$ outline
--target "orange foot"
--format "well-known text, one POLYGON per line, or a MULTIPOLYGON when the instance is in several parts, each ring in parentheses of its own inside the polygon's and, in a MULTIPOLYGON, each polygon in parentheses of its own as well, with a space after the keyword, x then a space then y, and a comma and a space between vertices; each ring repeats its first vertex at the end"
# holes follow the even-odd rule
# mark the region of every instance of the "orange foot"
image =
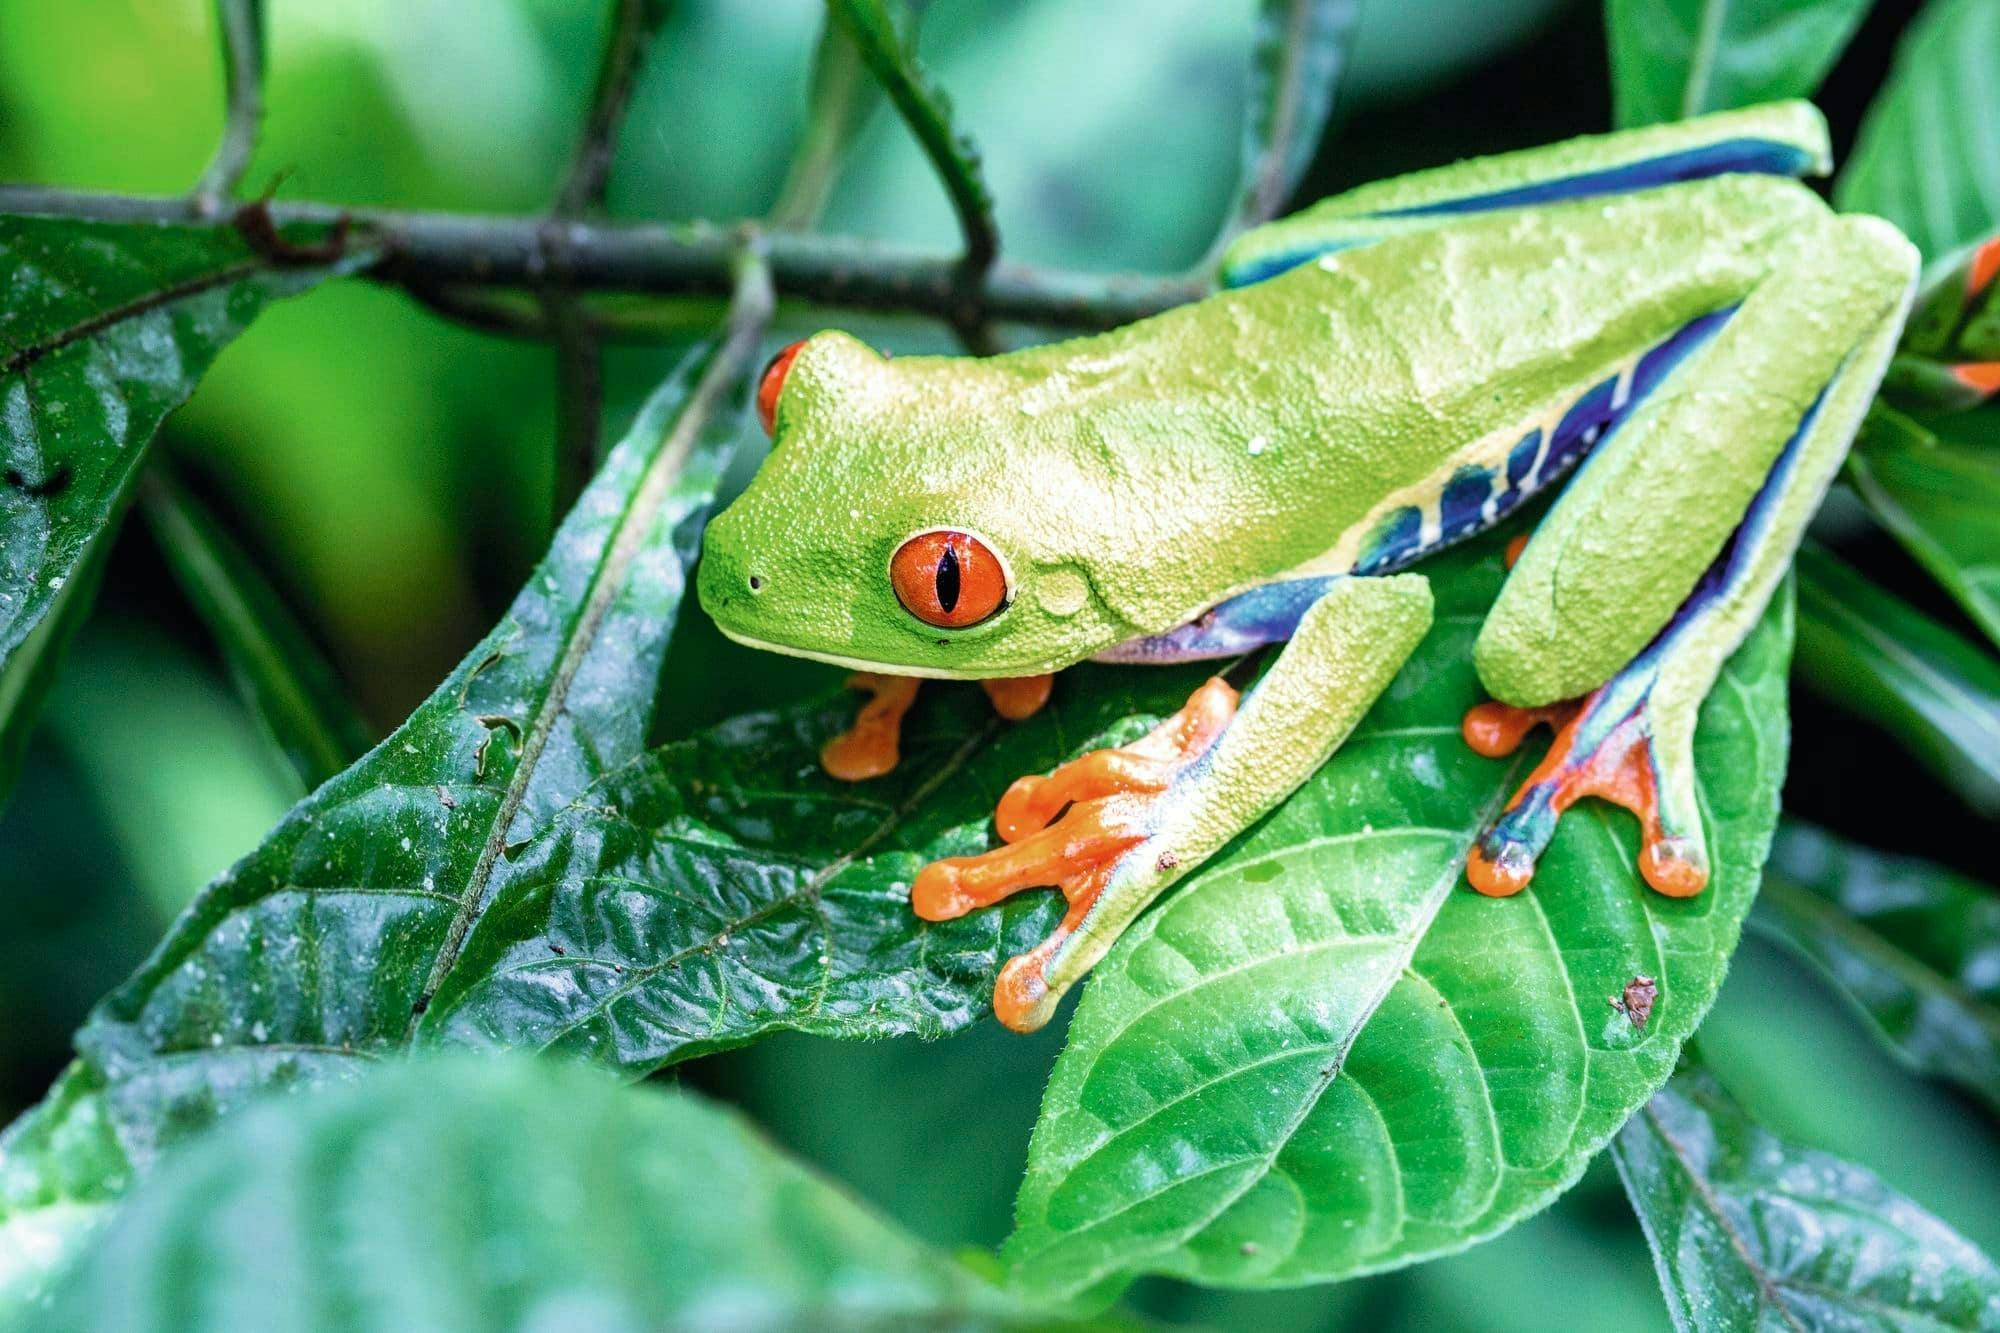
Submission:
POLYGON ((1603 705, 1607 692, 1602 689, 1580 701, 1537 708, 1518 708, 1495 701, 1474 706, 1465 716, 1461 731, 1468 745, 1483 756, 1498 757, 1512 753, 1535 726, 1548 722, 1557 733, 1546 755, 1468 854, 1467 878, 1477 891, 1495 897, 1515 895, 1532 880, 1537 859, 1550 842, 1561 814, 1582 797, 1597 796, 1624 807, 1640 819, 1643 844, 1638 864, 1642 877, 1651 888, 1670 897, 1690 897, 1705 888, 1707 874, 1701 854, 1688 839, 1663 827, 1658 794, 1659 783, 1644 700, 1620 717, 1603 705))
POLYGON ((1002 1023, 1019 1032, 1041 1026, 1036 1006, 1048 992, 1045 967, 1088 914, 1125 853, 1150 835, 1153 810, 1176 776, 1210 748, 1235 715, 1238 692, 1217 676, 1203 684, 1180 710, 1133 744, 1091 752, 1043 776, 1025 776, 1012 784, 996 808, 995 825, 1004 846, 977 856, 942 859, 920 870, 910 890, 913 910, 925 920, 946 921, 999 901, 1026 887, 1055 886, 1063 892, 1069 908, 1054 932, 1033 950, 1010 959, 996 982, 994 1008, 1002 1023))
MULTIPOLYGON (((850 676, 848 686, 871 694, 851 727, 826 743, 821 750, 821 765, 828 774, 840 781, 857 782, 883 776, 893 771, 899 761, 901 723, 916 696, 920 682, 918 678, 863 672, 850 676)), ((1024 720, 1040 710, 1050 697, 1053 675, 981 680, 998 715, 1011 721, 1024 720)))

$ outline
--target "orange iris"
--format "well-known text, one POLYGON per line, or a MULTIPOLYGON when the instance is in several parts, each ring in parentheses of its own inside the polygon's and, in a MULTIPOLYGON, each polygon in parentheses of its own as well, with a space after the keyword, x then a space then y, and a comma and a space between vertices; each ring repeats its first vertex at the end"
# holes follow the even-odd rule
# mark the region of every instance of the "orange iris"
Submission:
POLYGON ((891 561, 891 580, 898 599, 907 610, 925 623, 942 628, 964 628, 985 620, 1004 606, 1008 591, 1005 571, 998 557, 979 539, 963 532, 940 528, 911 537, 897 551, 891 561))

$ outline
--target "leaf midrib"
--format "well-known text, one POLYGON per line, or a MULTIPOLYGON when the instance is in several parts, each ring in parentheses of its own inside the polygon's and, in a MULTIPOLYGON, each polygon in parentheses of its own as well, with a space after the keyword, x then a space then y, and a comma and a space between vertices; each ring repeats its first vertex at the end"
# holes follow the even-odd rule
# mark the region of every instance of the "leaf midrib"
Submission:
MULTIPOLYGON (((1314 1090, 1300 1100, 1300 1106, 1283 1130, 1274 1138, 1271 1151, 1240 1159, 1234 1166, 1263 1162, 1251 1172, 1244 1186, 1228 1194, 1213 1210, 1176 1231, 1175 1238, 1153 1247, 1154 1254, 1186 1243, 1187 1238, 1201 1233, 1239 1200, 1255 1180, 1269 1173, 1277 1159, 1345 1066, 1353 1045, 1409 965, 1455 880, 1463 871, 1466 856, 1481 831, 1511 793, 1525 758, 1518 755, 1463 836, 1463 846, 1447 861, 1446 868, 1419 902, 1418 918, 1426 918, 1421 928, 1411 930, 1401 964, 1386 971, 1387 980, 1368 1000, 1342 1042, 1325 1048, 1333 1057, 1329 1072, 1320 1077, 1314 1090)), ((1095 1266, 1087 1278, 1069 1284, 1072 1291, 1084 1291, 1105 1280, 1110 1274, 1133 1265, 1119 1256, 1095 1266)), ((1101 1150, 1101 1143, 1069 1165, 1073 1167, 1101 1150)), ((1131 1207, 1158 1196, 1158 1192, 1134 1200, 1131 1207)), ((1077 1231, 1055 1233, 1057 1244, 1077 1231)), ((1151 1115, 1134 1123, 1134 1129, 1152 1119, 1151 1115)), ((1045 1226, 1047 1202, 1041 1202, 1045 1226)))
POLYGON ((35 341, 20 345, 0 362, 0 375, 11 375, 64 348, 152 311, 230 284, 263 271, 269 267, 268 261, 250 258, 153 291, 122 305, 105 310, 35 341))
MULTIPOLYGON (((990 718, 977 730, 923 782, 852 847, 816 871, 797 888, 715 927, 702 942, 685 946, 665 958, 642 967, 624 968, 622 982, 588 1007, 583 1014, 551 1033, 540 1045, 541 1050, 549 1050, 588 1023, 609 1012, 610 1008, 654 977, 670 971, 694 955, 716 947, 720 938, 740 931, 800 903, 817 903, 826 885, 891 834, 938 789, 999 734, 999 719, 990 718)), ((824 999, 829 972, 823 968, 820 988, 804 1013, 816 1013, 824 999)))
POLYGON ((466 937, 485 904, 494 869, 505 848, 508 832, 529 790, 550 733, 566 707, 570 689, 613 602, 623 590, 626 576, 715 406, 762 335, 763 318, 734 320, 724 341, 712 357, 628 503, 603 558, 594 570, 586 600, 547 689, 524 735, 521 750, 437 957, 415 1001, 400 1044, 409 1045, 428 1007, 461 955, 466 937))
POLYGON ((1667 1129, 1649 1100, 1640 1112, 1649 1127, 1674 1159, 1704 1209, 1714 1220, 1745 1270, 1756 1285, 1762 1302, 1776 1311, 1794 1333, 1808 1332, 1793 1314, 1778 1287, 1764 1271, 1749 1248, 1747 1240, 1723 1207, 1721 1200, 1706 1179, 1695 1167, 1684 1145, 1667 1129))

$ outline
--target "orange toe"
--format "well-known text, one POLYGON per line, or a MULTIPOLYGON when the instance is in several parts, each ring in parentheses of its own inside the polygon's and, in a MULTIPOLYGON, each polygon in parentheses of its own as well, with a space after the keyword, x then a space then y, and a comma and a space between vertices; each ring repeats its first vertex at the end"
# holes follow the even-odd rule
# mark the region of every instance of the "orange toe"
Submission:
POLYGON ((1032 716, 1045 706, 1051 694, 1053 674, 1043 674, 1029 677, 983 679, 980 683, 999 716, 1010 721, 1020 721, 1032 716))
POLYGON ((1648 886, 1667 897, 1688 897, 1703 891, 1708 873, 1692 853, 1687 839, 1667 833, 1661 822, 1657 772, 1644 703, 1607 732, 1594 730, 1589 751, 1578 749, 1584 731, 1606 721, 1593 715, 1603 696, 1601 691, 1581 701, 1528 709, 1488 701, 1467 711, 1461 733, 1472 750, 1491 758, 1512 753, 1534 726, 1548 723, 1557 731, 1547 753, 1469 853, 1466 871, 1471 886, 1488 897, 1517 894, 1533 877, 1536 860, 1552 839, 1560 816, 1585 796, 1607 800, 1631 812, 1640 821, 1642 845, 1637 867, 1648 886))
POLYGON ((1036 1005, 1048 994, 1044 968, 1089 912, 1123 856, 1150 834, 1152 807, 1180 772, 1209 749, 1234 716, 1239 694, 1218 676, 1199 687, 1183 708, 1133 744, 1088 753, 1045 776, 1031 775, 1013 783, 996 808, 995 823, 1003 845, 977 856, 946 858, 923 867, 911 886, 912 909, 927 921, 951 919, 999 901, 1024 888, 1049 886, 1061 889, 1069 905, 1061 925, 1036 948, 1009 961, 996 984, 995 1009, 1003 1023, 1022 1031, 1038 1022, 1036 1005))
POLYGON ((827 742, 821 751, 821 765, 829 775, 841 781, 858 782, 892 773, 899 760, 901 723, 917 695, 918 679, 873 673, 857 673, 849 678, 849 686, 871 694, 851 728, 827 742))

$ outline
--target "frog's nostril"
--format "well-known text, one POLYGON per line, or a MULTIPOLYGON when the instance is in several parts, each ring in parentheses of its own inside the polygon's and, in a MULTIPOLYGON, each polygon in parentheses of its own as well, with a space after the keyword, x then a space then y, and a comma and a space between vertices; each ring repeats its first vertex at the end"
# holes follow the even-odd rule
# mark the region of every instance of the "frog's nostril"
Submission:
POLYGON ((762 577, 754 574, 749 576, 748 581, 748 586, 751 592, 755 593, 761 591, 764 581, 762 577))

